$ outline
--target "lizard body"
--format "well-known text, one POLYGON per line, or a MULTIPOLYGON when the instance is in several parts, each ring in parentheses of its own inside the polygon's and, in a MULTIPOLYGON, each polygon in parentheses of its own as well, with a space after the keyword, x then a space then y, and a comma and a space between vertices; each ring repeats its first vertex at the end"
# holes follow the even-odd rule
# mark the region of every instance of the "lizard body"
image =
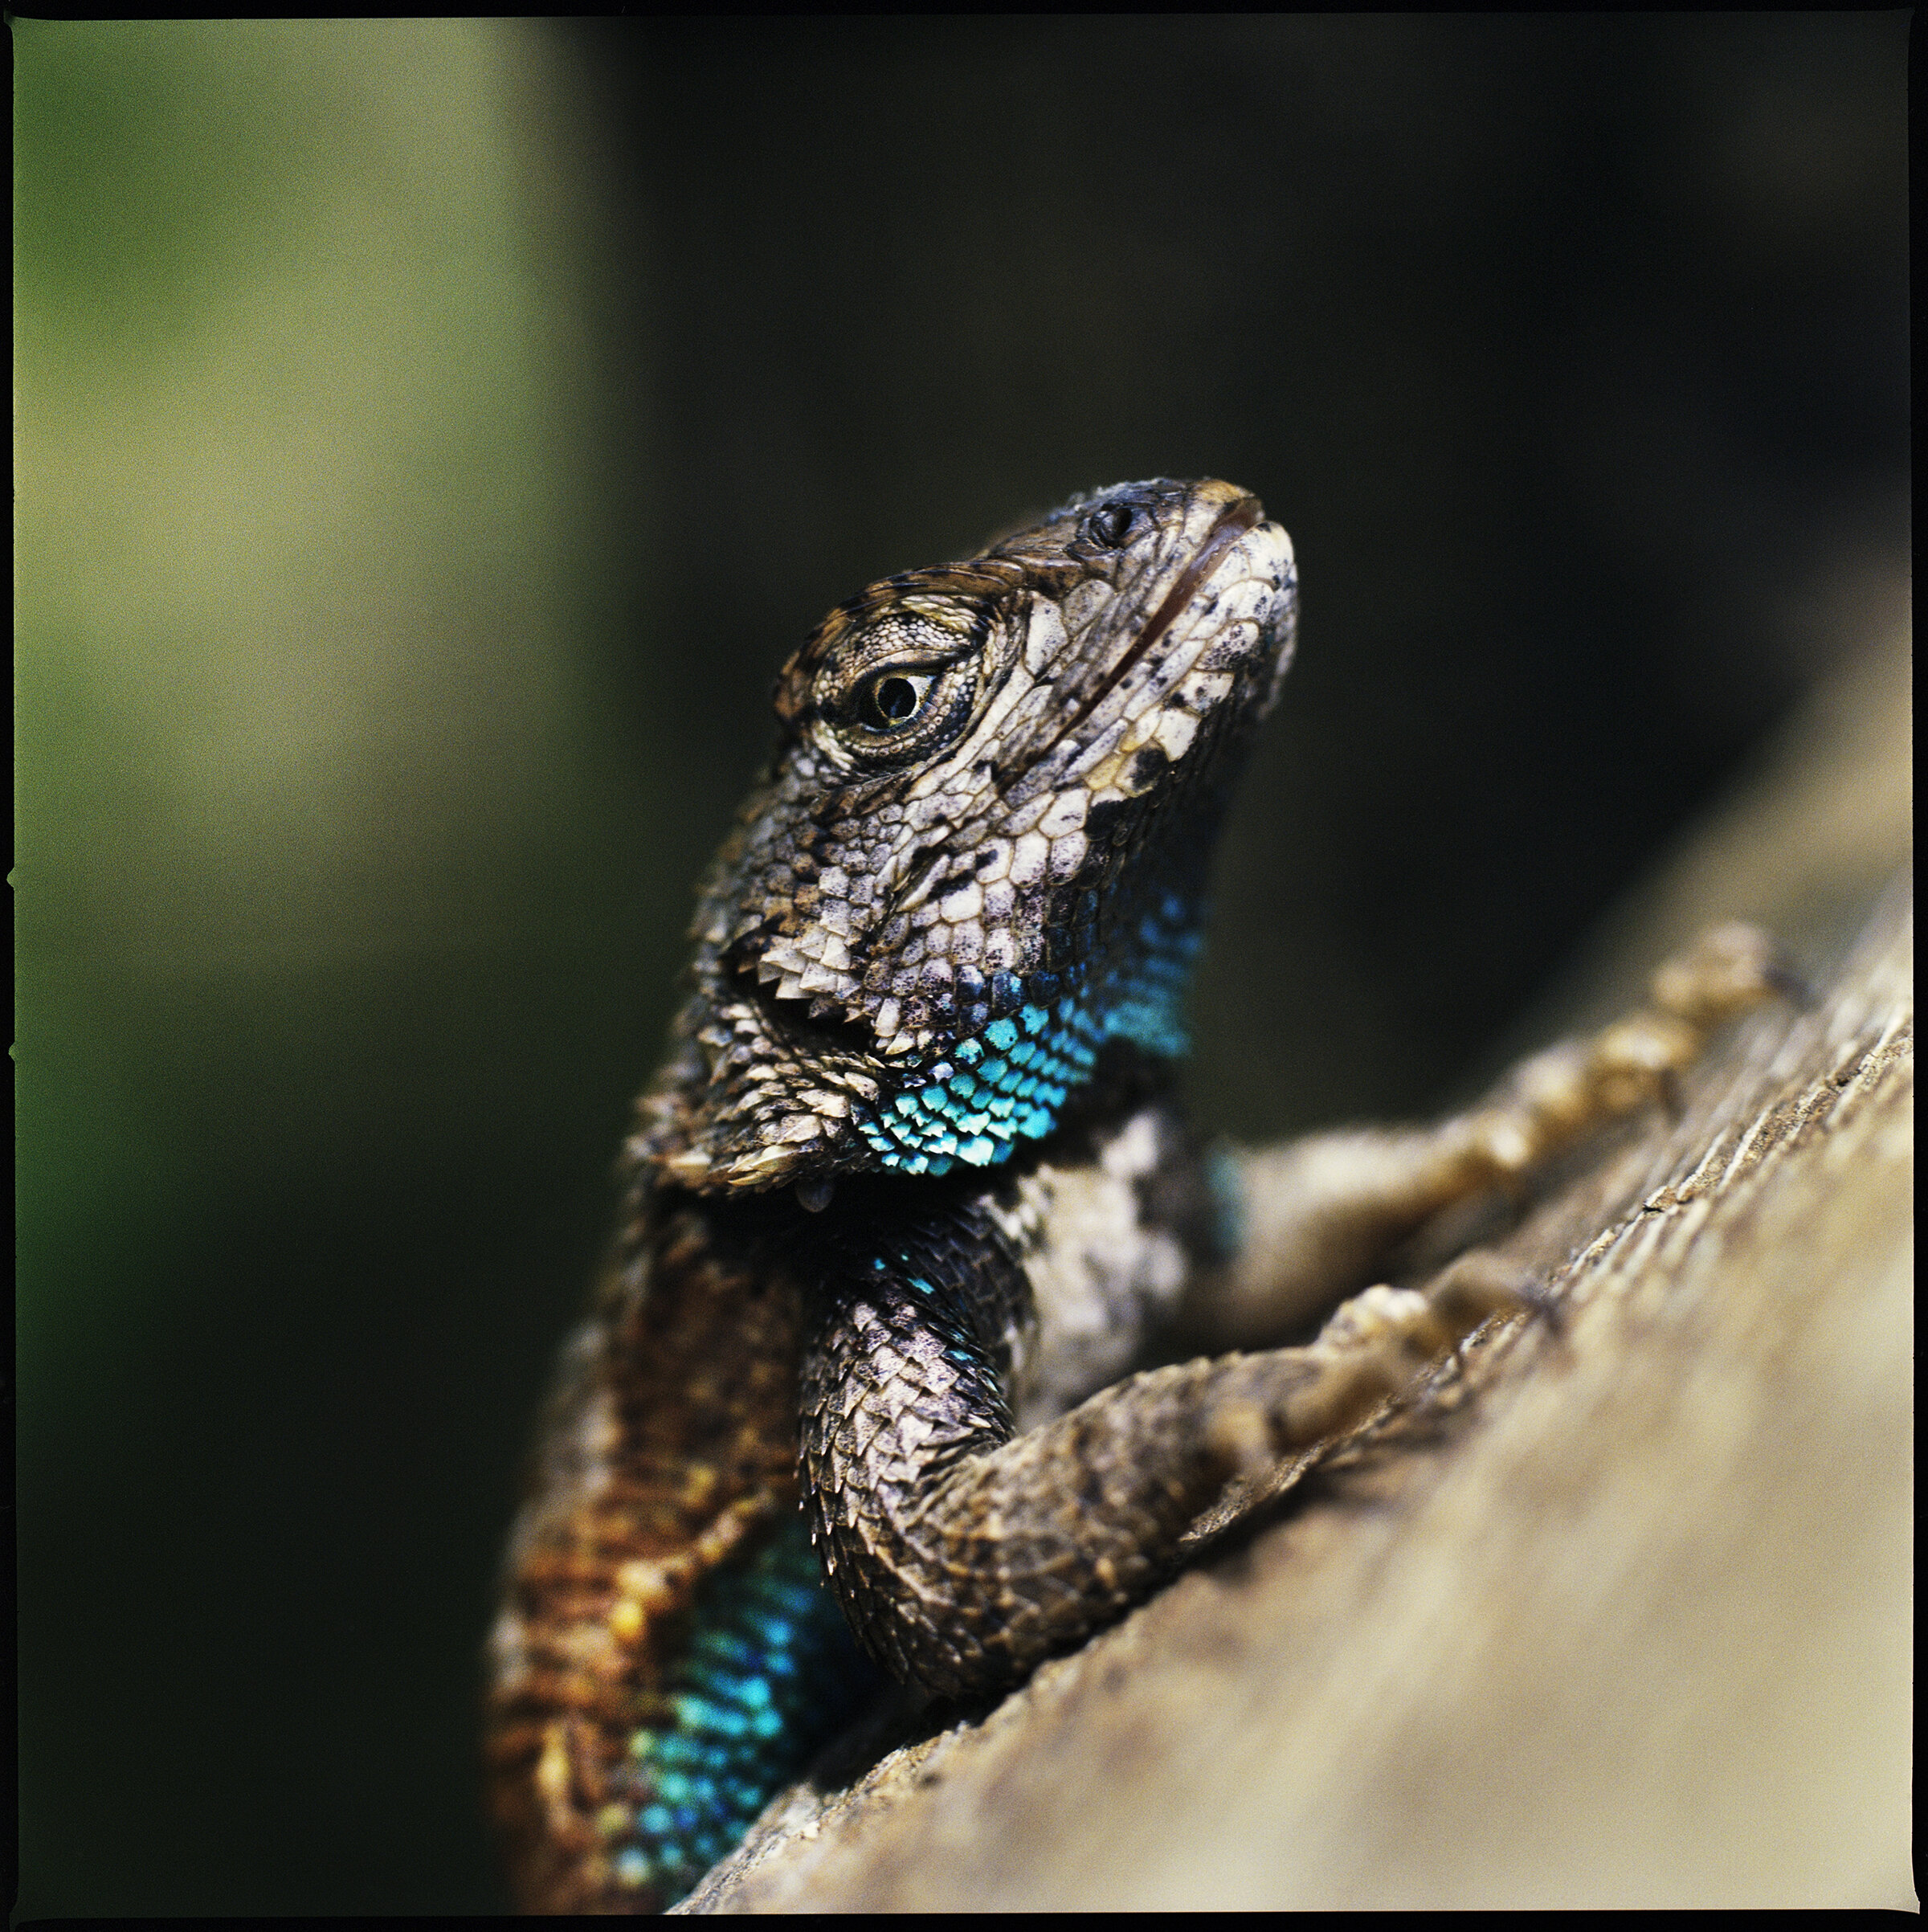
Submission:
POLYGON ((1464 1272, 1424 1295, 1377 1288, 1341 1307, 1315 1344, 1127 1373, 1150 1333, 1178 1318, 1207 1346, 1250 1346, 1358 1285, 1384 1248, 1456 1199, 1515 1178, 1594 1123, 1643 1101, 1770 978, 1758 938, 1730 936, 1616 1033, 1540 1057, 1484 1107, 1432 1129, 1337 1138, 1288 1151, 1289 1211, 1279 1211, 1276 1154, 1214 1173, 1183 1125, 1171 1089, 1209 851, 1236 768, 1291 657, 1297 613, 1292 546, 1252 496, 1227 484, 1153 481, 1084 498, 963 562, 885 579, 830 615, 778 677, 779 749, 701 890, 689 998, 623 1158, 626 1204, 594 1312, 567 1351, 492 1644, 488 1759, 520 1897, 533 1910, 652 1910, 686 1892, 863 1691, 866 1661, 942 1696, 993 1693, 1116 1617, 1155 1586, 1230 1479, 1351 1427, 1516 1292, 1464 1272), (1223 1233, 1241 1195, 1249 1212, 1240 1253, 1223 1233))

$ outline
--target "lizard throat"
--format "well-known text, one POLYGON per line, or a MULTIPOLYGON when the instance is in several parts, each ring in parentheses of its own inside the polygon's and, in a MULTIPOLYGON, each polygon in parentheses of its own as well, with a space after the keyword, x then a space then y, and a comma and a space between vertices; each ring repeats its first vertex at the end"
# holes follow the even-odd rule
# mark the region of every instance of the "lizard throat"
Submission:
POLYGON ((1027 985, 1015 1011, 997 1017, 939 1052, 925 1066, 894 1075, 895 1089, 854 1117, 856 1130, 882 1168, 905 1174, 942 1174, 955 1166, 988 1167, 1003 1163, 1026 1142, 1044 1138, 1057 1127, 1068 1099, 1090 1079, 1101 1051, 1111 1042, 1126 1041, 1157 1059, 1180 1058, 1187 1049, 1182 1003, 1203 933, 1197 906, 1174 892, 1135 921, 1133 946, 1112 955, 1119 963, 1082 966, 1051 978, 1052 994, 1046 999, 1027 985))

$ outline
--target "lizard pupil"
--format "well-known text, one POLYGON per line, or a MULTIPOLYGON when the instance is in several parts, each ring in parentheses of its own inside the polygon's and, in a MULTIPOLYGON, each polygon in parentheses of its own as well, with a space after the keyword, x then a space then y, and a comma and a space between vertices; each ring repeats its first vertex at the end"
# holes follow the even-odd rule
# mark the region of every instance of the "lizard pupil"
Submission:
POLYGON ((913 717, 921 705, 922 695, 915 682, 907 676, 895 675, 880 678, 872 687, 869 693, 870 708, 878 725, 884 726, 899 725, 913 717))
POLYGON ((1114 549, 1121 545, 1129 534, 1134 521, 1132 509, 1122 504, 1113 504, 1095 510, 1085 521, 1084 533, 1087 540, 1103 548, 1114 549))

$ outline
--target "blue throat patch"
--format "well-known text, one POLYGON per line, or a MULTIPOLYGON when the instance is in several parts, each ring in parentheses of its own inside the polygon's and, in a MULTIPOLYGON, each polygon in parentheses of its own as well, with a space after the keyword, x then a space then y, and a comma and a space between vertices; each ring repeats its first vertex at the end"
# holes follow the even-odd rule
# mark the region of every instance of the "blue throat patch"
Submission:
POLYGON ((1187 1048, 1182 1007, 1191 970, 1203 941, 1203 920, 1197 904, 1171 892, 1137 920, 1129 945, 1111 946, 1109 958, 1097 970, 1082 963, 1062 974, 1036 973, 1019 982, 1019 1010, 990 1021, 922 1072, 921 1084, 908 1086, 856 1125, 885 1169, 910 1174, 942 1174, 958 1164, 986 1168, 1007 1160, 1022 1141, 1041 1138, 1054 1129, 1067 1095, 1089 1076, 1101 1048, 1111 1040, 1127 1040, 1158 1057, 1180 1057, 1187 1048))

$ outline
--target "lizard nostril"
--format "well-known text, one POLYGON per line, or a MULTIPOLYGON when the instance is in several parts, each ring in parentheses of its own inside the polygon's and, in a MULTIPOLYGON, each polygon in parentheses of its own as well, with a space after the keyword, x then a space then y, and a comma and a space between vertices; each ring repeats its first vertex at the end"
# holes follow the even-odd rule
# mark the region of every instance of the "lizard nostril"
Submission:
POLYGON ((1087 541, 1102 548, 1114 549, 1122 545, 1131 531, 1134 516, 1129 505, 1113 503, 1093 511, 1084 521, 1081 533, 1087 541))

